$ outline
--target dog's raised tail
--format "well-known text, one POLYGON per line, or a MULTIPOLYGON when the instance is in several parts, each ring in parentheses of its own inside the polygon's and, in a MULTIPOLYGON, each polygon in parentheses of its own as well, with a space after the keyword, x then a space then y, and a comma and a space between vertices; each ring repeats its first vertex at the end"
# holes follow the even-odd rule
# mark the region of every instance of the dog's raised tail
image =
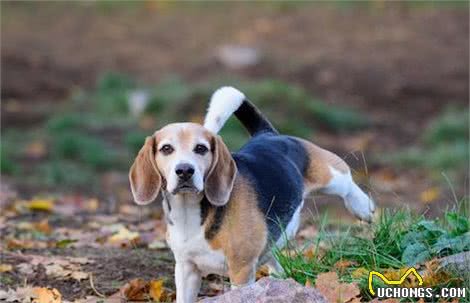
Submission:
POLYGON ((233 113, 249 132, 252 137, 260 133, 269 132, 277 133, 277 131, 267 119, 245 96, 242 92, 232 87, 222 87, 215 91, 212 95, 204 123, 204 127, 213 132, 218 133, 233 113))

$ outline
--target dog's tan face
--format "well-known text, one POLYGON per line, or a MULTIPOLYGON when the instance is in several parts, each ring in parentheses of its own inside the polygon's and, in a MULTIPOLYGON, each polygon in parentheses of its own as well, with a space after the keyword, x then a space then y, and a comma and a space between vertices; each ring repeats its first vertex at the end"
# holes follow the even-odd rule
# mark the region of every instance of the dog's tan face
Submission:
POLYGON ((172 195, 176 195, 192 193, 197 194, 204 192, 210 202, 216 205, 223 205, 228 201, 237 170, 230 153, 220 137, 213 134, 200 125, 193 123, 174 123, 163 127, 152 136, 147 138, 134 163, 129 174, 132 192, 137 204, 147 204, 155 199, 162 188, 172 195))
POLYGON ((156 143, 156 160, 157 166, 162 176, 166 181, 166 190, 173 194, 192 192, 198 193, 203 191, 204 187, 204 179, 211 165, 213 158, 213 153, 211 150, 211 140, 213 136, 206 130, 202 127, 196 124, 188 124, 170 124, 155 133, 156 143))

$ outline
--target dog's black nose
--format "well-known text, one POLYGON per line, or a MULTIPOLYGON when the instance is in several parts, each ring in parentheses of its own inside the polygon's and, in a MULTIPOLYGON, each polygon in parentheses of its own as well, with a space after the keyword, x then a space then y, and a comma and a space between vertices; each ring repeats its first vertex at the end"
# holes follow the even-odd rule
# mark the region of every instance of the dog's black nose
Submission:
POLYGON ((178 164, 176 167, 175 172, 176 174, 181 180, 186 181, 190 179, 194 173, 194 168, 192 165, 185 163, 181 164, 178 164))

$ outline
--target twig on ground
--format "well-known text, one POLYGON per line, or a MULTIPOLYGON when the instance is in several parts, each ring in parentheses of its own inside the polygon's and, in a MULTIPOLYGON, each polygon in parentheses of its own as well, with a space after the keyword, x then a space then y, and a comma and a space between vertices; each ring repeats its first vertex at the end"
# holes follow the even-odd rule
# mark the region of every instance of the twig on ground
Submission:
POLYGON ((105 298, 106 296, 100 293, 95 287, 93 281, 93 274, 91 273, 90 272, 89 277, 90 285, 92 289, 96 295, 102 298, 105 298))

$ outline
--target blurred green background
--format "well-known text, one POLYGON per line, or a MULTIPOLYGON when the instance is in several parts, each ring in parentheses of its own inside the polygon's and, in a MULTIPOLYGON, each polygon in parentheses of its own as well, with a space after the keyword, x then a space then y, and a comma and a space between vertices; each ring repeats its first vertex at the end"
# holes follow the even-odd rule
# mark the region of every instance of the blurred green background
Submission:
MULTIPOLYGON (((145 137, 168 122, 183 121, 201 122, 211 93, 221 85, 232 85, 241 89, 270 119, 283 133, 300 136, 337 153, 353 167, 356 179, 372 193, 380 205, 410 205, 417 210, 442 211, 448 204, 467 197, 469 154, 468 4, 464 1, 429 1, 391 2, 377 0, 360 2, 296 2, 236 3, 116 2, 108 1, 31 3, 2 2, 1 182, 17 189, 20 196, 28 197, 41 193, 75 193, 94 195, 129 203, 127 172, 145 137)), ((220 133, 232 151, 241 146, 248 138, 240 124, 233 117, 220 133)))

